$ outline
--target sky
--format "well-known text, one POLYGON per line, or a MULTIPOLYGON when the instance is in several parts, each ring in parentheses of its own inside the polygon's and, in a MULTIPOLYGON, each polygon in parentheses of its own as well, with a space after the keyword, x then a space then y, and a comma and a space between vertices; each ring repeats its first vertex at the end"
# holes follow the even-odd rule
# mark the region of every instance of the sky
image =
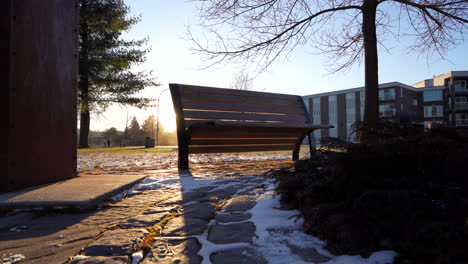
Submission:
MULTIPOLYGON (((207 69, 201 69, 206 65, 198 54, 194 54, 190 49, 191 45, 186 38, 187 25, 191 27, 194 33, 199 32, 196 27, 199 21, 196 7, 197 3, 191 1, 177 0, 166 1, 160 0, 123 0, 130 8, 132 15, 141 15, 141 21, 123 35, 124 39, 140 39, 148 37, 151 50, 147 55, 147 61, 136 68, 150 70, 161 85, 157 87, 149 87, 144 90, 141 95, 155 98, 160 97, 160 112, 159 119, 167 131, 176 130, 175 119, 169 90, 169 83, 179 83, 229 88, 235 74, 239 72, 239 65, 220 65, 207 69)), ((267 72, 262 73, 253 80, 253 90, 289 94, 306 95, 364 86, 364 65, 355 64, 348 71, 331 74, 325 67, 326 55, 318 55, 308 46, 297 47, 287 58, 282 58, 272 65, 267 72)), ((446 54, 446 60, 434 57, 429 60, 425 57, 410 53, 404 49, 405 45, 389 38, 385 45, 391 49, 391 53, 379 49, 379 83, 383 83, 397 81, 409 85, 451 71, 457 71, 468 70, 468 41, 464 42, 446 54)), ((115 105, 99 116, 91 115, 91 130, 103 131, 111 127, 115 127, 120 130, 124 130, 127 116, 131 117, 135 116, 140 124, 151 114, 158 115, 157 107, 141 109, 115 105)))

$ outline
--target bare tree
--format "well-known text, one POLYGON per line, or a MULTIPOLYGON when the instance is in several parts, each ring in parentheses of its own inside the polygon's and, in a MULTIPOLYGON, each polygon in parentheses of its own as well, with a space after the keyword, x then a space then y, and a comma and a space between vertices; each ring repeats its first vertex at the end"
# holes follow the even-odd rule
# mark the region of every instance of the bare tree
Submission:
POLYGON ((254 67, 259 71, 263 71, 282 55, 288 56, 295 47, 308 44, 313 48, 328 55, 330 71, 339 71, 345 69, 354 63, 364 60, 365 70, 365 99, 364 121, 370 129, 368 133, 362 133, 362 139, 369 139, 376 129, 379 116, 378 109, 378 43, 383 46, 385 36, 394 36, 397 40, 401 37, 409 37, 413 44, 408 48, 412 52, 418 52, 430 55, 435 54, 444 57, 445 51, 460 43, 466 37, 468 22, 468 0, 463 0, 194 0, 201 2, 200 9, 201 26, 207 31, 206 39, 201 40, 188 31, 188 35, 194 46, 194 51, 200 54, 212 65, 223 62, 243 63, 248 67, 254 67))
POLYGON ((244 72, 240 72, 234 76, 232 82, 230 86, 232 89, 243 90, 252 90, 253 88, 253 79, 248 73, 244 72))

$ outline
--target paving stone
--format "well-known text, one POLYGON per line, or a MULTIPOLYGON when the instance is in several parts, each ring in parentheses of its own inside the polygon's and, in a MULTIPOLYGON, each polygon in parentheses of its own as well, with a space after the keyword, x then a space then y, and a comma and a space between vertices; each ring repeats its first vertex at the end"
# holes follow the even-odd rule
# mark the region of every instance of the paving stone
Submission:
POLYGON ((144 235, 148 233, 148 231, 144 229, 119 229, 107 231, 97 240, 92 243, 84 249, 84 254, 88 256, 110 256, 123 255, 130 254, 134 252, 137 245, 141 242, 144 235))
POLYGON ((146 190, 142 192, 125 198, 120 201, 115 203, 116 205, 120 206, 139 207, 143 207, 149 205, 147 204, 156 203, 172 197, 169 193, 168 193, 161 190, 146 190))
POLYGON ((218 222, 226 223, 229 222, 237 222, 244 221, 250 218, 251 218, 251 214, 247 213, 222 213, 224 214, 219 214, 215 215, 215 220, 218 222))
POLYGON ((182 193, 182 197, 183 197, 181 202, 184 203, 192 201, 201 200, 207 199, 208 192, 204 191, 192 191, 188 192, 184 192, 182 193))
POLYGON ((232 249, 224 251, 217 252, 211 255, 210 258, 213 264, 267 264, 267 261, 260 255, 251 248, 239 248, 237 249, 232 249))
POLYGON ((290 249, 292 253, 298 256, 306 262, 319 263, 327 262, 328 261, 332 259, 317 252, 318 251, 314 248, 302 248, 291 244, 286 242, 286 244, 290 249))
POLYGON ((212 185, 208 186, 205 186, 193 189, 193 191, 200 191, 198 192, 206 191, 204 192, 209 191, 217 187, 218 186, 212 185))
MULTIPOLYGON (((82 228, 78 229, 50 229, 28 230, 24 232, 0 232, 0 256, 6 256, 22 254, 25 258, 18 263, 41 263, 45 264, 56 263, 64 263, 70 256, 74 256, 79 250, 94 240, 92 239, 99 234, 100 229, 94 228, 82 228)), ((0 263, 3 263, 1 257, 0 263)))
POLYGON ((117 207, 105 208, 94 212, 88 217, 80 222, 75 226, 97 226, 104 227, 117 224, 122 221, 132 216, 137 214, 142 208, 129 207, 125 207, 115 206, 117 207))
POLYGON ((250 199, 250 196, 246 195, 242 195, 244 196, 239 196, 231 198, 227 201, 225 205, 221 207, 221 212, 240 212, 249 210, 253 208, 256 204, 256 202, 250 199))
POLYGON ((0 229, 4 229, 11 228, 17 226, 22 226, 28 224, 32 219, 36 217, 36 214, 27 212, 29 213, 23 213, 7 216, 1 216, 0 219, 0 229))
POLYGON ((198 235, 202 234, 205 230, 208 223, 206 220, 198 218, 188 218, 181 216, 169 221, 162 232, 162 236, 185 236, 198 235))
POLYGON ((155 205, 157 206, 152 206, 147 208, 140 212, 141 215, 153 214, 160 213, 168 212, 171 213, 176 211, 177 206, 161 206, 155 205))
POLYGON ((194 205, 185 206, 181 214, 182 215, 187 218, 201 218, 207 220, 211 220, 209 219, 213 218, 215 206, 210 202, 200 202, 202 203, 192 204, 194 205))
POLYGON ((252 188, 248 188, 243 191, 237 193, 237 195, 251 195, 255 194, 254 191, 259 188, 255 187, 250 187, 252 188))
POLYGON ((148 227, 152 226, 155 224, 159 222, 164 218, 169 215, 169 212, 164 212, 160 213, 148 214, 142 215, 138 215, 130 218, 120 223, 119 226, 123 228, 129 228, 148 227))
POLYGON ((47 215, 39 217, 31 221, 27 224, 28 228, 64 228, 72 226, 79 223, 93 215, 93 213, 80 213, 76 214, 65 214, 47 215))
POLYGON ((209 232, 208 236, 208 240, 213 243, 218 244, 224 244, 246 242, 251 242, 253 237, 255 234, 255 227, 253 223, 249 222, 243 222, 245 223, 240 223, 225 225, 216 225, 212 226, 209 232))
POLYGON ((182 194, 178 193, 175 192, 172 196, 167 199, 164 200, 158 203, 159 206, 170 206, 180 204, 184 202, 182 202, 183 198, 182 194))
POLYGON ((129 263, 129 257, 127 256, 118 256, 110 257, 94 256, 96 257, 91 257, 84 259, 77 259, 72 261, 71 264, 116 264, 129 263))
POLYGON ((231 185, 231 187, 223 189, 215 190, 208 193, 206 197, 211 201, 216 200, 220 200, 228 198, 235 194, 236 194, 237 190, 235 186, 233 188, 231 185))
POLYGON ((175 263, 182 264, 196 264, 201 263, 202 257, 198 256, 197 253, 201 248, 201 246, 196 239, 192 239, 182 240, 171 240, 167 241, 163 240, 159 240, 155 241, 151 249, 145 258, 139 263, 144 264, 154 263, 169 264, 175 263))

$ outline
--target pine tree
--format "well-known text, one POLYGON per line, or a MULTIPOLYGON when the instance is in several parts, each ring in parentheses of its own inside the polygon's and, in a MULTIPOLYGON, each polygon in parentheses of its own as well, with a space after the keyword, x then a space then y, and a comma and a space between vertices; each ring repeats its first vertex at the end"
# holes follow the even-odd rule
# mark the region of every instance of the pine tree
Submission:
POLYGON ((79 5, 80 10, 79 51, 79 85, 78 98, 80 114, 80 127, 79 148, 88 148, 88 137, 90 126, 90 113, 94 111, 98 112, 103 111, 112 103, 124 104, 139 107, 148 106, 150 99, 138 97, 135 95, 146 87, 158 85, 150 72, 143 71, 137 72, 131 72, 130 67, 143 63, 146 59, 145 55, 150 51, 145 47, 148 39, 125 41, 121 39, 121 34, 128 30, 140 20, 138 17, 129 17, 130 8, 121 0, 80 0, 79 5))
POLYGON ((141 129, 136 117, 133 117, 130 126, 127 131, 129 141, 130 145, 143 145, 144 143, 144 137, 143 130, 141 129))

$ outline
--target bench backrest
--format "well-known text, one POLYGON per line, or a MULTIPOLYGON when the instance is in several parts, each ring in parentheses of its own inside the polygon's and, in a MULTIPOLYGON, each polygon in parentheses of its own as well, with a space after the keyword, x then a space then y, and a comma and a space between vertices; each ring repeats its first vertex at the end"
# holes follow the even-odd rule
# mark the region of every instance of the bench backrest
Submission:
POLYGON ((254 122, 299 124, 310 123, 310 119, 301 96, 240 90, 206 87, 178 84, 170 84, 171 93, 173 98, 175 110, 178 118, 183 119, 185 127, 197 120, 217 120, 247 122, 254 122))
POLYGON ((170 88, 176 116, 178 135, 179 149, 187 147, 187 153, 205 153, 238 152, 275 150, 295 150, 299 138, 304 136, 304 131, 297 128, 311 123, 301 96, 250 91, 206 87, 177 84, 170 84, 170 88), (207 124, 212 122, 219 125, 197 127, 197 123, 207 124), (231 126, 219 126, 220 122, 224 124, 236 123, 231 126))

